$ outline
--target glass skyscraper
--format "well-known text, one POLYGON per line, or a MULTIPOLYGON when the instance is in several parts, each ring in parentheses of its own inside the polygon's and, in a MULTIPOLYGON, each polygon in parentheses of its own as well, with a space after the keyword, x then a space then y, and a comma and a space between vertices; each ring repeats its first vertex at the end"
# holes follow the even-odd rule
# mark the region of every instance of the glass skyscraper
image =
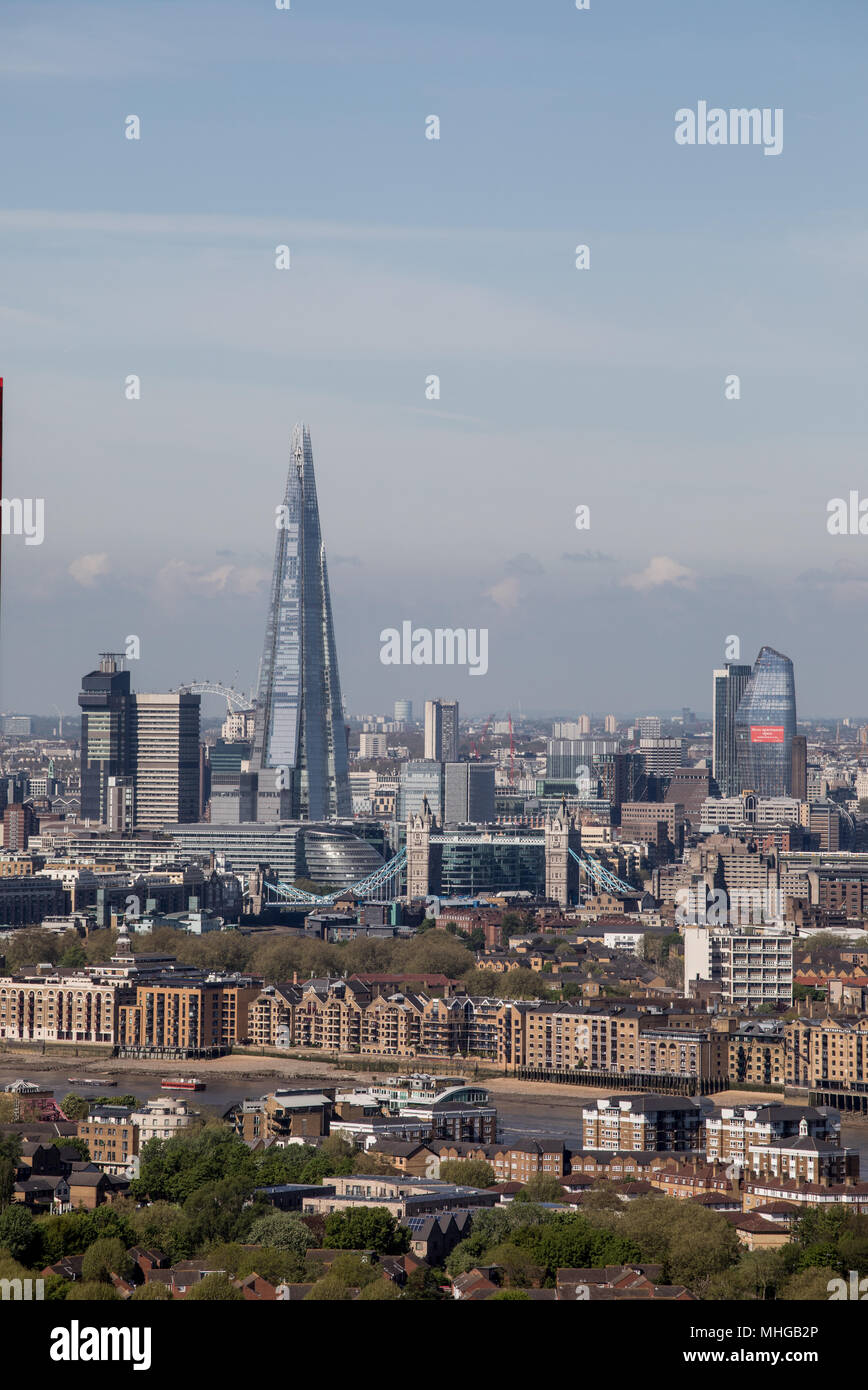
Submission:
POLYGON ((741 700, 752 674, 752 668, 748 665, 728 664, 725 668, 713 671, 713 775, 722 798, 738 795, 735 733, 735 717, 741 700))
POLYGON ((277 533, 273 577, 260 675, 251 771, 257 774, 257 820, 302 819, 319 820, 352 815, 347 768, 347 748, 325 554, 321 535, 310 434, 304 424, 294 428, 285 494, 275 518, 277 533))
POLYGON ((796 731, 796 708, 793 666, 790 658, 765 645, 758 656, 735 717, 735 738, 737 781, 736 794, 750 789, 760 797, 790 796, 792 783, 792 744, 796 731))

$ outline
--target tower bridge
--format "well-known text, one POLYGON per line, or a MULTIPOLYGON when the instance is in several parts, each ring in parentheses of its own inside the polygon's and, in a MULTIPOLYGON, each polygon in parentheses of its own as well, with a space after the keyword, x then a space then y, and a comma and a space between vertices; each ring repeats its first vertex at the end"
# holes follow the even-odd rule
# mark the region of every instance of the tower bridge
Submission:
POLYGON ((543 850, 545 858, 545 896, 563 906, 581 900, 582 890, 592 884, 596 889, 615 894, 635 894, 639 889, 616 875, 595 857, 581 849, 581 830, 576 818, 563 804, 558 812, 547 820, 542 831, 485 829, 474 833, 465 829, 449 832, 439 826, 426 800, 421 811, 408 819, 406 846, 373 873, 347 887, 320 896, 281 882, 265 884, 268 900, 328 907, 349 893, 367 901, 397 898, 424 899, 439 892, 442 847, 454 845, 480 847, 486 845, 535 847, 543 850))

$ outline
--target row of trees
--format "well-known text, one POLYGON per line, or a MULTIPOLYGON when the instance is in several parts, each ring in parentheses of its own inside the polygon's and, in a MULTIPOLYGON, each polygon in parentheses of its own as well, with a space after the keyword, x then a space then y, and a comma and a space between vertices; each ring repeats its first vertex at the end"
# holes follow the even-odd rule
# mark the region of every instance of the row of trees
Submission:
POLYGON ((813 1208, 795 1220, 791 1242, 776 1249, 750 1252, 739 1243, 734 1227, 720 1214, 687 1201, 653 1196, 623 1203, 614 1185, 601 1183, 589 1192, 578 1214, 556 1212, 517 1201, 506 1207, 480 1211, 475 1218, 471 1234, 451 1253, 446 1266, 452 1278, 479 1264, 495 1264, 503 1268, 508 1289, 553 1285, 556 1270, 626 1263, 652 1264, 661 1266, 657 1282, 683 1285, 700 1298, 719 1300, 826 1300, 831 1279, 847 1276, 849 1271, 868 1272, 868 1217, 850 1214, 839 1207, 824 1211, 813 1208))

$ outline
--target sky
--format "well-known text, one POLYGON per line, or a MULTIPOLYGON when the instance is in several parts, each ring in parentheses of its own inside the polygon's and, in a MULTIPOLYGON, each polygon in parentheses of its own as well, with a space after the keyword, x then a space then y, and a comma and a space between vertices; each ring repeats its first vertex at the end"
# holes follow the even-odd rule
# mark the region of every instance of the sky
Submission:
POLYGON ((133 688, 154 691, 205 678, 251 688, 261 652, 274 534, 295 421, 311 429, 345 704, 350 712, 390 710, 394 699, 458 698, 465 712, 711 710, 711 674, 734 635, 747 662, 767 643, 794 659, 800 715, 868 715, 868 650, 860 639, 868 587, 868 536, 828 534, 827 502, 859 489, 866 498, 866 222, 864 65, 868 12, 860 0, 738 0, 692 7, 652 0, 534 1, 290 0, 150 0, 147 5, 5 0, 0 13, 0 373, 5 381, 4 498, 45 499, 44 543, 4 536, 0 620, 0 710, 69 711, 98 653, 140 638, 133 688), (413 626, 488 629, 488 672, 381 664, 381 630, 413 626), (760 146, 678 145, 675 112, 698 105, 782 109, 783 151, 769 158, 760 146), (590 269, 576 269, 576 246, 590 247, 590 269), (140 140, 126 139, 127 116, 139 116, 140 140), (125 398, 129 376, 139 376, 140 400, 125 398), (290 247, 290 269, 274 266, 280 245, 290 247), (440 377, 440 399, 425 398, 430 376, 440 377), (425 138, 429 116, 439 117, 440 139, 425 138), (590 508, 590 529, 575 527, 580 505, 590 508), (741 396, 726 399, 725 380, 735 374, 741 396))

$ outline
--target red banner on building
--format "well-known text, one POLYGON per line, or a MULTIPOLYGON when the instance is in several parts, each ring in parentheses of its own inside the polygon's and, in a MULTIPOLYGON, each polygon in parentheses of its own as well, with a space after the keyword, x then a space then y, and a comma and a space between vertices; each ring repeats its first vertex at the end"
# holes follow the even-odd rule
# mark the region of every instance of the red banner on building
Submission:
POLYGON ((784 726, 751 726, 750 731, 752 743, 784 743, 784 726))

